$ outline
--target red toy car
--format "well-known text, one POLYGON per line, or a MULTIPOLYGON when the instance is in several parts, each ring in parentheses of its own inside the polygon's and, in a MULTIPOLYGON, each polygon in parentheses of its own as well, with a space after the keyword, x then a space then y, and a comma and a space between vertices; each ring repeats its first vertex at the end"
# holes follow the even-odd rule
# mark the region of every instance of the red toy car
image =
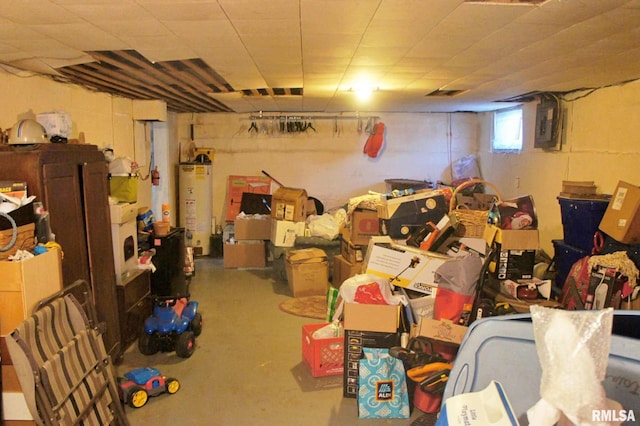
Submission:
POLYGON ((119 388, 121 400, 133 408, 140 408, 146 404, 150 396, 155 396, 164 393, 174 394, 179 390, 180 384, 177 379, 164 377, 157 369, 149 367, 142 367, 130 371, 126 373, 124 378, 120 377, 118 379, 119 388))

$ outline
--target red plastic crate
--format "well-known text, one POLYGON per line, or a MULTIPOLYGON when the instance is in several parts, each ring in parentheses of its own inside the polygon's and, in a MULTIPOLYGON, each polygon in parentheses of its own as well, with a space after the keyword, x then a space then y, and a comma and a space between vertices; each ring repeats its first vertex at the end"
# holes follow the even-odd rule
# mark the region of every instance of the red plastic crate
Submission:
POLYGON ((313 377, 318 377, 343 374, 344 369, 344 337, 317 339, 313 339, 313 333, 317 330, 327 325, 327 323, 321 323, 319 324, 308 324, 302 326, 302 354, 303 360, 309 367, 313 377))

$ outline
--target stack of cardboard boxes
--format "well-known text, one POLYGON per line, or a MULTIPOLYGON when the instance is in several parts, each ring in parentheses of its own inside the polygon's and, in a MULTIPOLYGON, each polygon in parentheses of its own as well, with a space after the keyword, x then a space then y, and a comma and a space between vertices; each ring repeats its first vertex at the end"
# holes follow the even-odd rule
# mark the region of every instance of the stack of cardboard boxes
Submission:
POLYGON ((260 215, 256 215, 242 218, 238 217, 234 220, 234 231, 233 242, 226 242, 223 247, 224 268, 233 268, 266 267, 266 248, 265 241, 270 240, 271 223, 270 218, 260 215))

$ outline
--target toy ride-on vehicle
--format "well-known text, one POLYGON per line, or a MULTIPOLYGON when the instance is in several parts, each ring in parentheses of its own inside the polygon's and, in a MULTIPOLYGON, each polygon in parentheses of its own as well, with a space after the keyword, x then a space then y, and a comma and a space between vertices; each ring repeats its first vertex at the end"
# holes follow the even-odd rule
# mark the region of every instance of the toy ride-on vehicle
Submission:
POLYGON ((150 397, 165 393, 174 394, 179 390, 180 384, 178 380, 164 376, 156 368, 142 367, 130 371, 125 373, 125 377, 118 377, 119 392, 121 400, 133 408, 139 408, 145 405, 150 397))
POLYGON ((202 317, 198 311, 198 302, 190 300, 186 297, 166 297, 154 296, 155 302, 152 315, 145 320, 144 329, 138 340, 138 348, 143 355, 152 355, 160 351, 166 352, 173 351, 181 358, 189 358, 195 350, 195 338, 202 332, 202 317))

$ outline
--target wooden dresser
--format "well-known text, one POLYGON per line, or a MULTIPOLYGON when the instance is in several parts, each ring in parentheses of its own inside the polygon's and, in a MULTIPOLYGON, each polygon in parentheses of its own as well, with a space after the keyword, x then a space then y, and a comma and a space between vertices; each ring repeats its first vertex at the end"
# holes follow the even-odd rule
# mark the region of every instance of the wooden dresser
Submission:
POLYGON ((79 144, 42 144, 28 150, 23 147, 16 148, 6 145, 0 145, 0 180, 17 180, 26 182, 28 194, 36 197, 50 214, 50 224, 56 240, 63 248, 62 268, 63 286, 69 286, 80 278, 90 282, 98 319, 106 324, 105 347, 115 362, 122 354, 114 262, 108 196, 108 168, 101 151, 95 145, 79 144))
POLYGON ((143 330, 144 323, 145 319, 151 315, 153 302, 150 297, 150 270, 133 270, 127 279, 123 279, 122 284, 117 286, 118 303, 120 310, 121 345, 123 352, 135 341, 143 330))

